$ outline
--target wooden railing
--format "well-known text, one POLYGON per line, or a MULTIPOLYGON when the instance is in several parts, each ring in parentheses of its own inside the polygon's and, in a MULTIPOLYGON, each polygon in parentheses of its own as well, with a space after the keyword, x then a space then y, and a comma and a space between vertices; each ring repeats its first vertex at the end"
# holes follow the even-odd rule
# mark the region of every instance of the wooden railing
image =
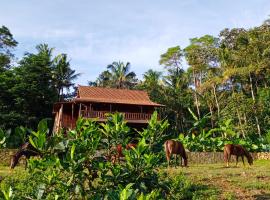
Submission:
MULTIPOLYGON (((137 113, 123 112, 119 112, 125 115, 124 116, 125 120, 150 120, 152 115, 153 114, 143 113, 137 113)), ((106 119, 106 114, 110 112, 108 111, 90 111, 88 112, 83 112, 81 113, 83 117, 90 118, 106 119)))

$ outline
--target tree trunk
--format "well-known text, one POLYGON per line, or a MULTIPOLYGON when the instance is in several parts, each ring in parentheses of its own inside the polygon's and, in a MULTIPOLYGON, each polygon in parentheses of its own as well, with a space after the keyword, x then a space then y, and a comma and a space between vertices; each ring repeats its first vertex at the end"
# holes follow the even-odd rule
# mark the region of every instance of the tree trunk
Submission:
POLYGON ((195 90, 195 94, 194 92, 195 99, 195 103, 197 111, 198 117, 199 119, 200 117, 199 102, 198 100, 197 93, 197 88, 196 83, 197 85, 196 81, 195 74, 193 70, 193 75, 195 90))
MULTIPOLYGON (((254 92, 252 80, 251 74, 249 71, 249 76, 250 86, 253 102, 254 106, 256 102, 255 100, 255 97, 254 92)), ((258 132, 258 133, 261 137, 261 131, 259 121, 257 116, 257 112, 255 108, 255 119, 258 132)))
POLYGON ((217 107, 218 115, 218 119, 220 116, 220 108, 219 104, 216 93, 216 88, 214 84, 213 86, 213 91, 215 100, 217 107))
POLYGON ((240 129, 242 133, 243 137, 245 137, 245 133, 243 129, 242 124, 240 113, 238 109, 239 108, 236 109, 239 123, 240 129))
POLYGON ((208 104, 211 116, 211 128, 214 128, 213 113, 212 106, 209 104, 208 104))

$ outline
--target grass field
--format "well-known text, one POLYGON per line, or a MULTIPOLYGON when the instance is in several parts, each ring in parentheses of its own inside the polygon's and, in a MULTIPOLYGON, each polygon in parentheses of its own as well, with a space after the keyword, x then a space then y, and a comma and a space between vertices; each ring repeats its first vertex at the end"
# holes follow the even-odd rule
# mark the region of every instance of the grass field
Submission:
POLYGON ((166 170, 170 176, 174 176, 177 174, 181 173, 185 174, 190 181, 195 184, 200 186, 200 188, 204 194, 201 195, 201 199, 240 199, 242 200, 257 199, 261 200, 268 199, 270 200, 270 161, 264 160, 256 161, 252 167, 246 166, 245 167, 240 163, 237 168, 233 162, 229 168, 224 166, 224 164, 212 164, 192 165, 187 168, 183 168, 179 167, 177 168, 171 167, 166 170))
MULTIPOLYGON (((270 161, 262 160, 259 161, 255 161, 253 166, 244 166, 240 162, 237 168, 233 162, 229 168, 225 167, 224 164, 211 164, 191 165, 187 168, 176 167, 164 168, 170 176, 174 176, 178 174, 184 174, 187 178, 194 186, 196 191, 198 188, 198 194, 195 199, 215 200, 216 199, 241 199, 245 200, 254 199, 263 200, 270 199, 270 161)), ((0 166, 0 178, 2 179, 7 176, 11 176, 17 174, 26 173, 23 167, 17 167, 11 172, 7 166, 0 166)))

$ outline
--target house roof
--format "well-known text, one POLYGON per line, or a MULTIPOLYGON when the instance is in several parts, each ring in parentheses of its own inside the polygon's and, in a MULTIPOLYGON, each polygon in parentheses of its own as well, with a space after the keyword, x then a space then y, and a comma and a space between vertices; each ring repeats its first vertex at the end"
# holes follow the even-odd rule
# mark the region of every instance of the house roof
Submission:
POLYGON ((138 105, 159 106, 164 106, 162 105, 151 101, 148 95, 145 91, 135 90, 122 89, 106 88, 99 87, 85 86, 78 86, 78 92, 77 97, 73 100, 76 102, 98 102, 107 103, 128 104, 138 105))

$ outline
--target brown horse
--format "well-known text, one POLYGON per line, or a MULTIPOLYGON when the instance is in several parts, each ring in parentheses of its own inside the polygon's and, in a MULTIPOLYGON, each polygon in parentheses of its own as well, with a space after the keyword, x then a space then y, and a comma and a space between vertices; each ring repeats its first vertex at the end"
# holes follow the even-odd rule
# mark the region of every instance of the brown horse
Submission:
POLYGON ((244 148, 240 145, 228 144, 224 146, 224 160, 226 163, 227 167, 229 167, 229 164, 231 155, 235 155, 236 157, 236 167, 238 163, 238 158, 241 156, 243 164, 244 165, 245 165, 244 161, 244 157, 246 157, 250 166, 251 165, 253 164, 253 159, 249 152, 244 148))
POLYGON ((27 161, 30 157, 35 156, 36 156, 40 155, 29 142, 25 142, 27 143, 24 143, 21 147, 12 157, 10 163, 10 169, 14 169, 17 164, 18 164, 19 160, 22 156, 25 156, 26 158, 25 167, 25 169, 27 165, 27 161))
MULTIPOLYGON (((116 149, 116 154, 114 155, 112 155, 112 163, 115 163, 117 159, 119 163, 120 162, 120 158, 124 157, 123 150, 123 146, 120 144, 119 144, 117 145, 115 151, 116 149)), ((125 148, 127 150, 133 149, 132 148, 132 147, 136 148, 137 144, 135 143, 128 143, 125 148)))
POLYGON ((171 155, 173 154, 175 155, 175 159, 177 158, 177 154, 181 155, 180 156, 180 163, 182 167, 182 157, 184 161, 184 166, 187 166, 187 155, 183 145, 181 142, 172 140, 168 140, 164 143, 164 147, 165 149, 167 162, 169 167, 171 155))

